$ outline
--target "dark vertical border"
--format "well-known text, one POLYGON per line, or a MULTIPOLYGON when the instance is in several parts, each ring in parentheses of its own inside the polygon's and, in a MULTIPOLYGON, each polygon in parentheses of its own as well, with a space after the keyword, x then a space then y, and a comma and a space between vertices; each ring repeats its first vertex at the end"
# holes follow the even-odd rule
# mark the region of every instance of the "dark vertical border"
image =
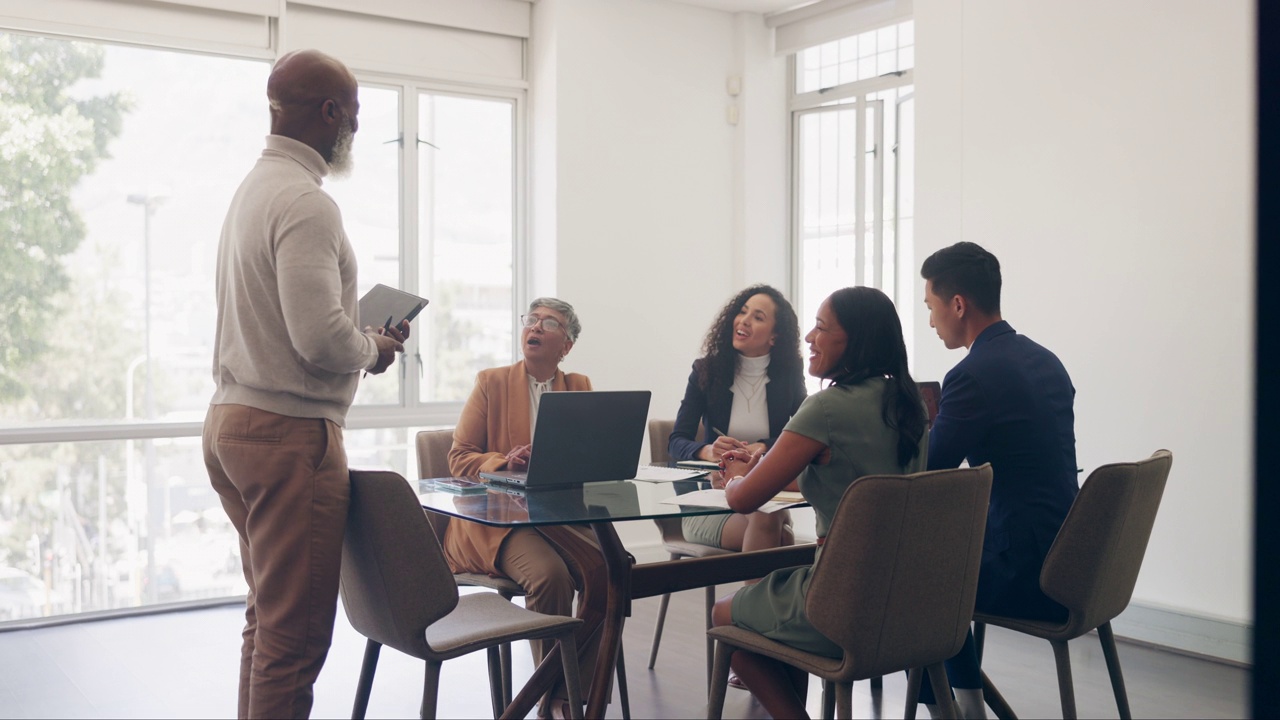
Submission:
POLYGON ((1280 378, 1276 372, 1280 364, 1280 256, 1280 4, 1274 0, 1257 0, 1257 96, 1256 301, 1256 380, 1254 458, 1255 469, 1254 628, 1253 650, 1252 713, 1253 718, 1280 717, 1277 688, 1280 688, 1280 659, 1277 655, 1280 633, 1275 602, 1280 596, 1280 520, 1273 511, 1280 506, 1280 474, 1269 450, 1280 436, 1280 415, 1274 411, 1280 404, 1280 378))

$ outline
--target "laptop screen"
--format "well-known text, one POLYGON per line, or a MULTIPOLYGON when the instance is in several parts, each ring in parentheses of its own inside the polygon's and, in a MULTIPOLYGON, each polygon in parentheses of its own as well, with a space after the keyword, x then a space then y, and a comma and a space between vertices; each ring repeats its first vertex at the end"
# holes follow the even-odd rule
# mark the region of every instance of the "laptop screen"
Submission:
POLYGON ((636 473, 646 425, 651 392, 646 391, 567 391, 548 393, 541 396, 526 486, 553 485, 632 478, 636 473))

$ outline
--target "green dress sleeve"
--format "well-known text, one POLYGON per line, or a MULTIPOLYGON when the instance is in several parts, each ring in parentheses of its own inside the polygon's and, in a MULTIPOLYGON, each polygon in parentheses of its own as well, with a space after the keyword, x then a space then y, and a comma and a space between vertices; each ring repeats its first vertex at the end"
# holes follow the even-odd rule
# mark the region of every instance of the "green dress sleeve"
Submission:
POLYGON ((829 416, 825 406, 824 397, 825 391, 806 398, 796 412, 784 427, 784 431, 790 431, 819 442, 827 446, 831 446, 831 438, 829 416))

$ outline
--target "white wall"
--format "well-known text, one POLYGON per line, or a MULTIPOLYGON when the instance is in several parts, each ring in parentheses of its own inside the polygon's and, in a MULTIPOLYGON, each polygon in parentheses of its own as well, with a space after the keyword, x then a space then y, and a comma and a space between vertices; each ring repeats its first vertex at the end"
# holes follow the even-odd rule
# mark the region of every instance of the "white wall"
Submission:
MULTIPOLYGON (((785 175, 785 107, 779 67, 786 63, 770 57, 762 17, 753 14, 744 20, 727 13, 658 0, 542 0, 534 5, 534 38, 530 54, 533 131, 533 293, 549 288, 578 309, 585 330, 562 367, 589 375, 596 389, 652 389, 651 418, 674 418, 703 335, 715 312, 744 283, 758 280, 785 281, 785 175), (743 237, 772 233, 769 259, 742 257, 743 237), (782 131, 746 150, 740 134, 771 132, 778 125, 782 131), (735 181, 735 171, 749 165, 763 169, 750 183, 735 181), (742 95, 729 97, 726 82, 731 75, 744 76, 742 95), (739 124, 729 123, 728 107, 740 103, 739 124), (545 255, 554 253, 554 277, 548 277, 545 255), (764 202, 747 202, 747 196, 768 195, 764 202), (757 217, 767 207, 768 219, 757 217)), ((622 529, 628 546, 659 541, 652 522, 622 529)))
MULTIPOLYGON (((1078 454, 1082 468, 1140 458, 1161 447, 1174 451, 1174 468, 1133 604, 1180 614, 1244 625, 1250 621, 1252 166, 1252 14, 1248 4, 1150 0, 1024 3, 1020 0, 917 0, 917 262, 933 250, 964 238, 994 250, 1005 266, 1004 314, 1017 328, 1060 354, 1076 384, 1078 454)), ((535 6, 532 50, 534 289, 549 287, 580 308, 586 330, 565 367, 590 374, 597 387, 653 389, 652 417, 672 417, 705 326, 720 303, 747 281, 788 284, 785 61, 776 59, 758 16, 726 14, 657 0, 541 0, 535 6), (724 85, 729 74, 743 75, 743 95, 730 99, 724 85), (727 123, 727 105, 739 105, 739 125, 727 123)), ((944 350, 919 312, 912 331, 918 376, 940 378, 961 356, 944 350)), ((657 539, 653 529, 623 528, 623 540, 633 549, 657 539)))
MULTIPOLYGON (((1244 622, 1250 620, 1252 400, 1253 3, 1155 0, 1026 2, 1022 0, 916 0, 918 120, 917 259, 958 240, 976 241, 999 256, 1004 272, 1003 314, 1016 328, 1060 355, 1075 383, 1078 457, 1086 472, 1103 463, 1139 459, 1162 447, 1174 452, 1173 469, 1133 602, 1195 615, 1244 622)), ((939 377, 962 356, 945 351, 923 318, 915 327, 917 375, 939 377)))

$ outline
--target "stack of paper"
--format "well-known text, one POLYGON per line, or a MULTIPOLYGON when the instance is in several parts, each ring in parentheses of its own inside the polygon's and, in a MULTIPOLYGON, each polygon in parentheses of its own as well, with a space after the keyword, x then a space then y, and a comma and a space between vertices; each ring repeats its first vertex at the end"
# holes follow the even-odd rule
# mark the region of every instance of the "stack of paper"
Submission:
POLYGON ((645 465, 638 467, 634 480, 652 482, 670 482, 702 478, 708 473, 704 470, 693 470, 673 467, 645 465))
MULTIPOLYGON (((723 489, 707 489, 681 494, 661 501, 666 504, 729 509, 723 489)), ((796 506, 806 504, 802 497, 798 500, 791 500, 790 496, 799 496, 799 493, 781 493, 772 500, 766 503, 756 510, 760 512, 770 513, 796 506), (788 496, 787 499, 778 499, 784 495, 788 496)))

